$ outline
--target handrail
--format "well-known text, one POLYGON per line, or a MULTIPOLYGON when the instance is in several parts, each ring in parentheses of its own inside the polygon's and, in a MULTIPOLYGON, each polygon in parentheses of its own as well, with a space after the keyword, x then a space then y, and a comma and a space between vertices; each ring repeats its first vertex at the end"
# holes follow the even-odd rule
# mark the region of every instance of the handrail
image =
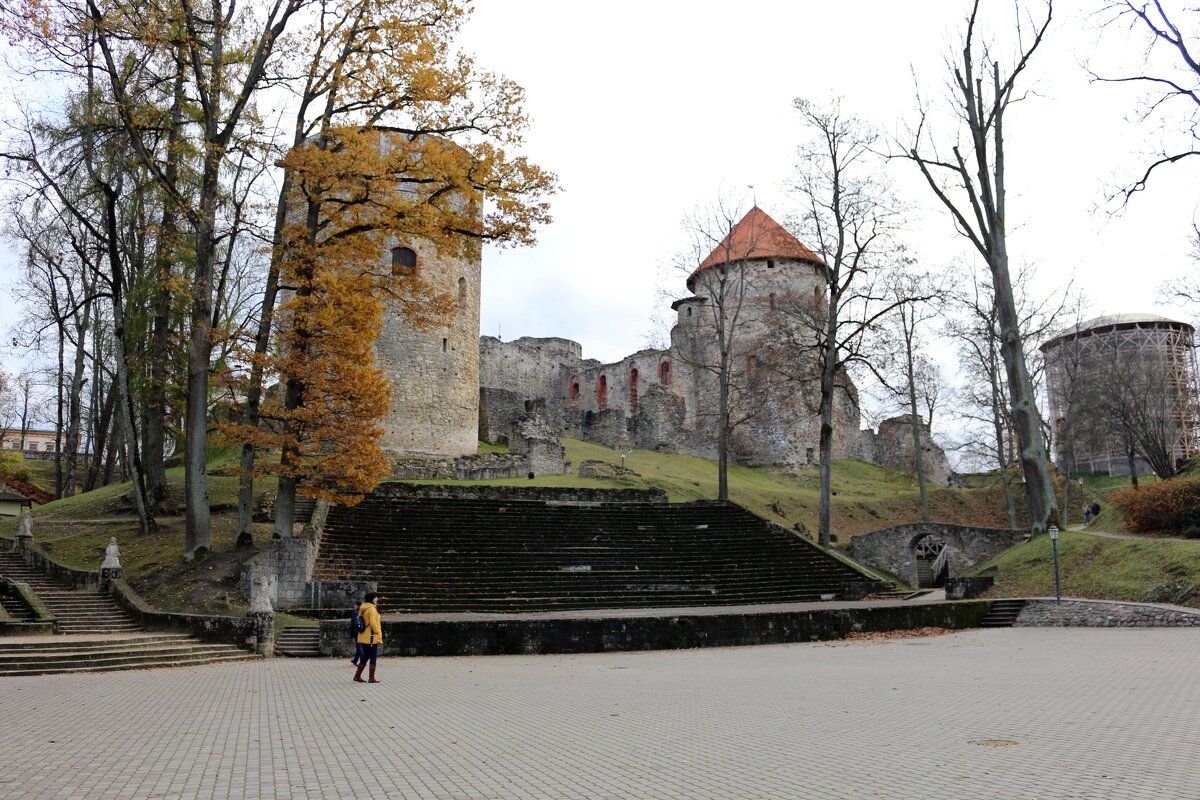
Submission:
POLYGON ((946 564, 948 559, 949 550, 949 546, 944 546, 930 567, 930 580, 936 581, 946 564))

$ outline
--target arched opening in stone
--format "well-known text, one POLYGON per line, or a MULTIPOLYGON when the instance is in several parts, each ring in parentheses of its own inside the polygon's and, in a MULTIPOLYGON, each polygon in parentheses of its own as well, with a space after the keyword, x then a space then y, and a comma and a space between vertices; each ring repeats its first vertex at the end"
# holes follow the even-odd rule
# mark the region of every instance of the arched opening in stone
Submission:
POLYGON ((912 544, 913 561, 914 565, 913 585, 925 588, 943 586, 949 574, 949 567, 947 545, 939 534, 925 534, 915 539, 912 544))
POLYGON ((822 285, 818 285, 814 287, 813 294, 813 303, 819 305, 823 301, 824 297, 824 291, 822 285))
POLYGON ((774 293, 770 293, 768 296, 769 303, 769 307, 774 310, 776 302, 776 297, 774 293))
POLYGON ((467 300, 467 282, 464 277, 460 277, 458 281, 458 304, 460 309, 464 306, 467 300))
POLYGON ((665 361, 660 363, 658 371, 660 382, 665 385, 669 385, 671 382, 671 365, 669 361, 665 361))
POLYGON ((419 273, 417 253, 412 248, 400 246, 392 248, 391 252, 392 262, 392 273, 394 277, 419 275, 419 273))
POLYGON ((598 409, 602 411, 607 409, 608 393, 607 379, 605 375, 600 375, 597 380, 596 391, 598 409))
POLYGON ((572 377, 568 391, 568 399, 571 401, 575 401, 579 395, 580 387, 579 381, 577 377, 572 377))
POLYGON ((629 374, 629 400, 631 413, 636 413, 638 406, 638 380, 639 374, 638 369, 635 367, 630 369, 629 374))

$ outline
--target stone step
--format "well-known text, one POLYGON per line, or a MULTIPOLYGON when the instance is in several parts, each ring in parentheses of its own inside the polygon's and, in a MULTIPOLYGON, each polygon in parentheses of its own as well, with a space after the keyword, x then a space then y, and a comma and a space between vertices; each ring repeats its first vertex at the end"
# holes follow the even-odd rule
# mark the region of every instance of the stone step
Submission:
POLYGON ((10 652, 20 650, 45 650, 48 646, 59 652, 97 647, 127 646, 132 647, 151 647, 182 642, 194 642, 198 640, 186 634, 148 634, 150 635, 111 637, 66 637, 60 636, 19 641, 0 639, 0 652, 10 652))
POLYGON ((173 657, 169 659, 153 659, 148 657, 144 659, 117 663, 101 663, 97 662, 80 665, 47 665, 9 670, 0 670, 0 676, 23 676, 61 674, 88 672, 105 672, 123 670, 169 667, 197 666, 221 663, 246 661, 260 657, 246 652, 241 652, 234 654, 228 654, 173 657))

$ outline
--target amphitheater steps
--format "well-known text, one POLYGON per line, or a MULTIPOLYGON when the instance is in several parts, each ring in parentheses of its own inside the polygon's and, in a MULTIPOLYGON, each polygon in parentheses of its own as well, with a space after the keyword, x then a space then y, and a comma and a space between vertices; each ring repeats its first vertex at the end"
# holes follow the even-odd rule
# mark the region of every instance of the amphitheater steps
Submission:
POLYGON ((396 498, 374 495, 352 509, 333 507, 328 518, 313 579, 332 581, 376 581, 388 610, 513 612, 568 609, 726 605, 809 601, 839 593, 844 582, 866 580, 865 576, 805 541, 732 505, 610 503, 575 505, 531 501, 463 500, 396 498))

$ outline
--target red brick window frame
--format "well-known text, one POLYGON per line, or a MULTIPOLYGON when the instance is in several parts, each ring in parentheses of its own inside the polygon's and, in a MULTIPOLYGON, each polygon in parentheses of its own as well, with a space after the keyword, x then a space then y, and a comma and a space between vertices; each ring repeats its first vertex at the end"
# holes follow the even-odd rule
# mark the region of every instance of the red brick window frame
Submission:
POLYGON ((661 383, 668 386, 671 382, 671 374, 672 370, 670 361, 662 361, 658 367, 658 376, 661 383))

